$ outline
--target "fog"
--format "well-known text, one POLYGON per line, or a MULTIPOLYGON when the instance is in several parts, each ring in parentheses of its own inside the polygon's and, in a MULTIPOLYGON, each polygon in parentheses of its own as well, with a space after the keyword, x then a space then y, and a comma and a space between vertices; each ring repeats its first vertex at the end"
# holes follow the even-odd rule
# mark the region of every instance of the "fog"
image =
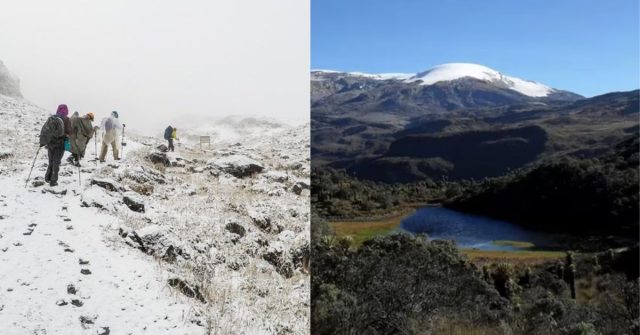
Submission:
POLYGON ((191 125, 200 118, 209 120, 230 115, 250 115, 292 122, 303 122, 309 119, 309 1, 291 0, 236 0, 216 1, 194 0, 95 0, 30 0, 10 1, 0 0, 0 58, 10 70, 20 78, 23 96, 32 102, 53 112, 58 104, 67 103, 71 111, 92 112, 100 119, 116 109, 128 129, 151 135, 159 134, 168 123, 180 128, 181 119, 191 125))

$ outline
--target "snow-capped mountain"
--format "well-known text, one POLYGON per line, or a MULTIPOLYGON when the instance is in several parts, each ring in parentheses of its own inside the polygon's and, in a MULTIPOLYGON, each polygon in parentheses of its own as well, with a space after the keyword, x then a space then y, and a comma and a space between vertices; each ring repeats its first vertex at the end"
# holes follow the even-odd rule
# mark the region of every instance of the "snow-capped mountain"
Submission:
MULTIPOLYGON (((560 96, 569 97, 574 99, 580 97, 572 93, 566 96, 568 92, 552 88, 544 84, 507 75, 483 65, 468 63, 448 63, 439 65, 425 71, 413 74, 409 73, 389 73, 373 74, 358 72, 344 72, 329 70, 312 70, 311 81, 317 83, 333 79, 351 79, 387 81, 392 81, 423 86, 430 86, 438 84, 443 85, 448 83, 473 80, 477 80, 496 88, 510 90, 531 98, 556 98, 560 96)), ((357 85, 362 89, 368 85, 357 85)))
POLYGON ((370 74, 358 72, 343 72, 327 70, 315 70, 311 72, 311 95, 312 107, 320 107, 333 106, 327 109, 334 111, 344 110, 349 112, 358 111, 369 113, 374 112, 422 115, 426 112, 431 112, 503 106, 517 104, 541 103, 545 104, 571 102, 584 97, 574 93, 550 87, 540 83, 506 75, 483 65, 464 63, 451 63, 436 66, 426 71, 413 74, 397 73, 370 74))

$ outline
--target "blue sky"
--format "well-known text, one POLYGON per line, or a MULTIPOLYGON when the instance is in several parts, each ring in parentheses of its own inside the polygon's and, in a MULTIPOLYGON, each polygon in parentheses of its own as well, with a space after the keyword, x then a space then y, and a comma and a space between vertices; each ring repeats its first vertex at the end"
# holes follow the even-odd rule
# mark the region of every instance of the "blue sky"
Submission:
POLYGON ((311 0, 311 69, 328 69, 377 73, 384 72, 419 72, 443 63, 467 62, 485 65, 509 75, 537 81, 553 87, 572 91, 587 96, 591 96, 609 92, 637 89, 640 81, 639 0, 538 0, 534 1, 496 0, 477 1, 469 0, 430 1, 406 0, 311 0))

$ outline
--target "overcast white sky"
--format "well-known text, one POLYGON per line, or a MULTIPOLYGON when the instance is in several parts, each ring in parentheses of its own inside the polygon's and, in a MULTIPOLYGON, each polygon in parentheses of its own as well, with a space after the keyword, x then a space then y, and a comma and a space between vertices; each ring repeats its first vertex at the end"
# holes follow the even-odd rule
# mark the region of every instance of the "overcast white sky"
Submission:
POLYGON ((159 133, 169 124, 182 117, 207 119, 231 115, 253 115, 300 121, 309 119, 309 1, 300 0, 57 0, 0 0, 0 60, 21 79, 22 92, 25 98, 53 112, 59 103, 67 103, 71 111, 94 112, 100 118, 117 109, 127 127, 151 134, 159 133))

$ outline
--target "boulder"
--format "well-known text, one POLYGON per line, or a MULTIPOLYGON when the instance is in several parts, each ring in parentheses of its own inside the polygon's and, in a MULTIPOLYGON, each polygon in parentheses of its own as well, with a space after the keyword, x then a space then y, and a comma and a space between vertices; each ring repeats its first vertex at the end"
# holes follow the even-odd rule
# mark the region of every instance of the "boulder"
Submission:
POLYGON ((195 285, 191 285, 185 281, 181 279, 177 278, 172 278, 168 280, 168 285, 180 291, 181 293, 190 298, 194 298, 203 303, 206 303, 206 299, 204 297, 201 293, 199 288, 195 285))
POLYGON ((240 237, 244 237, 246 233, 246 229, 240 224, 235 222, 230 222, 226 224, 225 229, 230 232, 239 235, 240 237))
POLYGON ((184 259, 189 259, 190 257, 183 249, 180 245, 179 239, 163 228, 157 225, 153 224, 138 230, 129 232, 120 231, 120 235, 124 238, 129 238, 128 243, 133 246, 150 255, 154 255, 172 264, 177 259, 178 255, 184 259))
POLYGON ((0 149, 0 160, 8 159, 9 158, 13 157, 13 153, 11 151, 3 149, 0 149))
POLYGON ((269 180, 274 182, 283 183, 288 180, 288 176, 286 173, 278 171, 270 171, 264 174, 265 178, 269 180))
POLYGON ((145 204, 143 200, 134 192, 126 192, 123 197, 123 201, 127 207, 133 211, 143 213, 145 212, 145 204))
POLYGON ((269 213, 262 208, 253 208, 247 210, 247 214, 252 220, 255 225, 263 231, 271 233, 278 233, 282 231, 282 227, 276 223, 269 213))
POLYGON ((147 156, 147 157, 152 163, 157 164, 161 164, 167 167, 171 165, 171 163, 169 159, 165 153, 155 152, 147 156))
POLYGON ((189 167, 188 170, 189 172, 194 173, 203 173, 205 169, 203 168, 205 167, 189 167))
POLYGON ((117 191, 122 187, 118 187, 118 183, 113 180, 108 178, 94 178, 90 181, 90 185, 96 185, 109 191, 117 191))
POLYGON ((165 176, 161 173, 153 169, 146 169, 141 166, 134 169, 127 169, 124 173, 124 177, 132 180, 138 183, 143 184, 147 184, 153 182, 160 184, 166 184, 165 176))
POLYGON ((246 156, 242 155, 233 155, 224 157, 211 161, 210 164, 220 170, 230 174, 238 178, 241 178, 253 175, 253 174, 258 173, 264 170, 264 166, 259 162, 246 156))
POLYGON ((67 194, 67 190, 66 188, 52 187, 47 186, 40 191, 43 193, 50 193, 56 195, 57 197, 61 197, 67 194))
POLYGON ((292 190, 295 194, 300 195, 304 189, 310 189, 310 185, 307 182, 303 181, 298 181, 292 186, 292 190))
POLYGON ((276 241, 271 244, 263 254, 262 258, 271 264, 275 267, 276 271, 286 278, 292 277, 294 272, 294 268, 292 262, 285 255, 285 247, 280 241, 276 241))
POLYGON ((32 183, 32 187, 39 187, 44 185, 45 183, 45 181, 43 180, 34 180, 32 183))
POLYGON ((81 207, 95 207, 108 210, 115 211, 116 207, 117 200, 105 192, 104 190, 97 187, 92 187, 83 192, 81 198, 81 207))

